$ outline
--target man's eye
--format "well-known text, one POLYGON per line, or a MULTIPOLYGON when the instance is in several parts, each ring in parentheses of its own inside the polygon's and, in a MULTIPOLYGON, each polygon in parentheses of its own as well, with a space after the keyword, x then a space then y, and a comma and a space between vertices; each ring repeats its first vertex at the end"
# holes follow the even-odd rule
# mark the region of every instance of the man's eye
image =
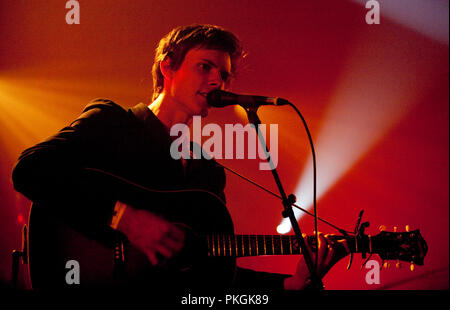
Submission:
POLYGON ((199 67, 202 71, 206 72, 209 72, 211 68, 211 66, 210 65, 205 63, 201 63, 200 65, 199 63, 199 67))

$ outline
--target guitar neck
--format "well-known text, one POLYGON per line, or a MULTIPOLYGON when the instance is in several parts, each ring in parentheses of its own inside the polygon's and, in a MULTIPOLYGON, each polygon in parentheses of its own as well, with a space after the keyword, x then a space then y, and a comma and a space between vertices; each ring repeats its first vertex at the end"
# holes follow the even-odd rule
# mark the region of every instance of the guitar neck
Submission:
MULTIPOLYGON (((216 257, 225 256, 239 257, 265 255, 291 255, 302 254, 301 248, 299 246, 295 235, 235 235, 215 234, 206 236, 206 240, 208 247, 208 256, 212 256, 216 257)), ((355 241, 354 237, 335 236, 332 238, 336 240, 347 239, 350 251, 353 252, 368 252, 368 246, 362 246, 368 244, 367 240, 359 240, 358 245, 355 241)), ((316 238, 311 236, 307 238, 309 242, 314 244, 316 238)))

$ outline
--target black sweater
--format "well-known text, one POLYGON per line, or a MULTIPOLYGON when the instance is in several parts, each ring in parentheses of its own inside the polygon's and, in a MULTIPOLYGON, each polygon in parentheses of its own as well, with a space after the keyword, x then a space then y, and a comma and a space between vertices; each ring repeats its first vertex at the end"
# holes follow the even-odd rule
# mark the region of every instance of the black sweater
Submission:
MULTIPOLYGON (((210 191, 224 201, 225 174, 222 167, 218 166, 214 160, 200 159, 188 160, 184 168, 180 160, 174 160, 170 154, 170 146, 172 139, 164 126, 145 104, 139 104, 127 111, 110 100, 98 99, 91 102, 84 110, 81 116, 54 136, 24 151, 14 168, 12 176, 15 189, 34 202, 45 206, 86 236, 102 241, 107 239, 112 235, 109 226, 116 200, 120 200, 137 208, 143 208, 166 216, 175 211, 165 204, 146 200, 146 193, 136 187, 126 186, 115 178, 108 177, 97 171, 104 171, 144 187, 157 190, 200 189, 210 191)), ((285 276, 239 269, 236 275, 235 287, 262 287, 280 289, 285 276)), ((230 215, 227 211, 224 220, 229 228, 233 229, 230 215)))

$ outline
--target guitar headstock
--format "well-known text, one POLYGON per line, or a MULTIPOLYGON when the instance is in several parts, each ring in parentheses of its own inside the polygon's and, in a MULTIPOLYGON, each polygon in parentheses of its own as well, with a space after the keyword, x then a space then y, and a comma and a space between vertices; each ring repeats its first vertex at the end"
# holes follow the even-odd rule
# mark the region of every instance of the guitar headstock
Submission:
POLYGON ((377 253, 382 260, 400 260, 420 265, 424 265, 424 259, 428 250, 428 247, 424 239, 420 233, 419 229, 411 231, 408 230, 404 232, 395 232, 382 231, 377 235, 372 237, 372 244, 373 252, 377 253))

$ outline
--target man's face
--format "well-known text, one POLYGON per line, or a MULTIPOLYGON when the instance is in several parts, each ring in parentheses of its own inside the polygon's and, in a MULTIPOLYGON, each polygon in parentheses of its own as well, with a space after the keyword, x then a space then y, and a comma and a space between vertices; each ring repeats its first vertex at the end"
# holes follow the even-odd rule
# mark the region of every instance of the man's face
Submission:
POLYGON ((188 51, 180 67, 175 71, 171 71, 170 77, 165 77, 165 83, 164 87, 167 95, 176 103, 177 108, 183 109, 187 113, 192 116, 197 115, 206 116, 209 108, 206 97, 209 91, 216 89, 223 89, 231 73, 231 62, 230 55, 226 52, 215 50, 199 48, 195 48, 188 51))

